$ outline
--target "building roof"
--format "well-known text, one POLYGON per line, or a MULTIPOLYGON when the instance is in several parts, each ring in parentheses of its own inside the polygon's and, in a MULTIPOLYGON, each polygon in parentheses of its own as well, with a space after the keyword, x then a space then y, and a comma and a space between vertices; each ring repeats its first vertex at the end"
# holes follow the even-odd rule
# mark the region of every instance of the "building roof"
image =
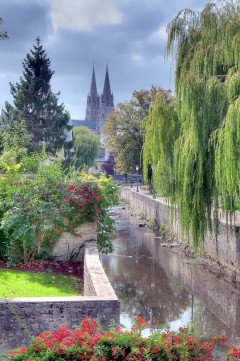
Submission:
POLYGON ((73 127, 82 126, 88 127, 90 129, 94 129, 92 130, 96 129, 96 120, 77 120, 71 119, 71 122, 73 127))

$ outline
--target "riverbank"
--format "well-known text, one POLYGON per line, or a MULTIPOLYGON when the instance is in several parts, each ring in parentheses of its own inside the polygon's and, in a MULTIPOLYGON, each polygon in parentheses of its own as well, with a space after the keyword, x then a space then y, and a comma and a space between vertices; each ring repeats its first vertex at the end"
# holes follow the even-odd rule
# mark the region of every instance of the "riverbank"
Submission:
POLYGON ((211 272, 201 265, 192 257, 187 257, 180 251, 180 247, 171 242, 171 247, 166 247, 166 242, 161 243, 142 216, 138 216, 124 204, 120 207, 116 207, 111 210, 111 217, 115 219, 117 228, 113 242, 114 253, 106 255, 101 255, 101 261, 109 279, 121 303, 120 324, 130 330, 136 316, 140 316, 149 322, 150 328, 144 332, 146 336, 156 329, 160 328, 164 325, 173 331, 188 325, 194 329, 194 335, 206 339, 214 334, 226 334, 231 342, 236 343, 240 336, 240 290, 211 272))
MULTIPOLYGON (((208 269, 236 287, 240 289, 240 223, 237 216, 234 225, 228 225, 222 214, 219 224, 219 233, 217 239, 212 233, 208 232, 203 248, 200 250, 197 258, 198 262, 208 269)), ((156 223, 161 231, 168 235, 163 242, 175 245, 181 252, 193 254, 192 240, 183 239, 181 229, 176 208, 172 209, 164 198, 153 198, 146 189, 139 189, 138 193, 135 188, 125 187, 120 187, 120 196, 122 200, 128 204, 133 211, 151 221, 156 223)))

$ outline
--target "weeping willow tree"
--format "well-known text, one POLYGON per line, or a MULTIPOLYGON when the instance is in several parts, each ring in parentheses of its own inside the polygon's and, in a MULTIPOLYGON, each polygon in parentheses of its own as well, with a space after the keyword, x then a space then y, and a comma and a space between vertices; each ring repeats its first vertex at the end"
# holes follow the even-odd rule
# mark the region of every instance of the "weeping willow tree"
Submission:
POLYGON ((151 165, 153 172, 153 184, 155 189, 160 195, 169 197, 172 193, 174 180, 173 179, 173 149, 174 143, 178 136, 179 132, 179 126, 175 106, 174 98, 171 97, 169 92, 162 92, 157 95, 149 110, 148 116, 144 124, 145 132, 145 138, 142 152, 143 166, 143 173, 145 181, 147 181, 148 171, 148 166, 151 165))
POLYGON ((144 147, 144 160, 146 173, 146 162, 153 162, 158 184, 166 179, 170 180, 169 185, 171 201, 177 205, 182 229, 185 236, 193 235, 195 250, 199 249, 204 243, 204 239, 207 229, 213 230, 218 222, 218 211, 219 206, 230 212, 234 210, 236 201, 239 201, 240 175, 240 0, 211 3, 207 4, 199 14, 188 9, 183 10, 169 23, 168 28, 167 56, 172 56, 176 64, 175 79, 175 107, 180 130, 177 139, 173 141, 176 133, 172 132, 172 124, 174 117, 169 105, 164 109, 164 104, 160 102, 151 108, 146 126, 146 135, 144 147), (168 123, 169 127, 163 128, 163 124, 168 123))
POLYGON ((222 208, 231 212, 234 212, 236 208, 236 202, 239 203, 240 199, 240 95, 240 74, 236 67, 229 70, 225 83, 226 87, 226 92, 229 103, 228 111, 222 125, 213 136, 213 140, 215 143, 215 172, 216 186, 222 208))

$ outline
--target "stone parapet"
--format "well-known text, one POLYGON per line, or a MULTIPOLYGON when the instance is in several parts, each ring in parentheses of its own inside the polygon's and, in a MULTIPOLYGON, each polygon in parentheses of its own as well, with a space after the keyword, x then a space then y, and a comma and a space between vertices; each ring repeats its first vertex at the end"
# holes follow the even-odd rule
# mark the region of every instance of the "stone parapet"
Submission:
POLYGON ((113 289, 100 262, 97 248, 96 246, 96 242, 92 241, 88 241, 85 246, 84 269, 84 296, 90 296, 105 297, 103 298, 117 301, 118 300, 114 290, 113 289))
POLYGON ((113 321, 117 327, 120 321, 120 304, 116 295, 101 265, 97 249, 96 241, 85 242, 84 271, 84 296, 60 297, 49 297, 0 299, 0 352, 6 352, 13 348, 20 346, 27 345, 30 337, 35 336, 47 330, 56 331, 61 325, 65 325, 71 328, 79 325, 82 320, 86 317, 90 317, 95 318, 106 330, 113 321))

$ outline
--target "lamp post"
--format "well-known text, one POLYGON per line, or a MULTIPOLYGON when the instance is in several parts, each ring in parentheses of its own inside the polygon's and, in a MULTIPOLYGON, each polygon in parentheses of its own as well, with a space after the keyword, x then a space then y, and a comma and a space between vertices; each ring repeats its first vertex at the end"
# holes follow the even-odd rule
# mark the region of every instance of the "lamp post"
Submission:
POLYGON ((137 177, 137 187, 136 191, 139 192, 138 183, 138 175, 139 167, 140 166, 136 165, 137 177))
POLYGON ((116 176, 115 178, 116 172, 116 165, 114 165, 113 168, 113 176, 114 184, 116 184, 116 178, 115 180, 116 176))

